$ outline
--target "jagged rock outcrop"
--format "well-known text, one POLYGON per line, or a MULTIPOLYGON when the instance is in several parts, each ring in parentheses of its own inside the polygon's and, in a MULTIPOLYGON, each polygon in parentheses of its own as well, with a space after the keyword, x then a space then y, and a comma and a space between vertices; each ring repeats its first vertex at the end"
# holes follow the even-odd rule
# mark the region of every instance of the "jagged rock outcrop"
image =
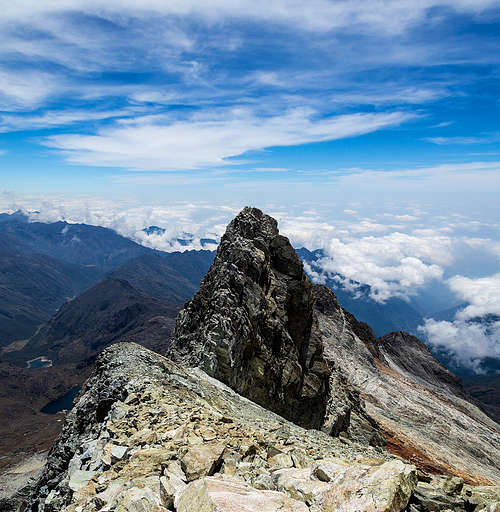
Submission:
POLYGON ((98 358, 94 372, 84 386, 72 411, 68 414, 62 432, 48 457, 48 463, 32 495, 28 510, 43 512, 88 512, 97 510, 186 511, 234 511, 246 500, 247 511, 269 511, 326 512, 334 509, 351 510, 349 503, 361 495, 383 504, 372 509, 389 512, 403 509, 417 483, 416 468, 395 459, 382 449, 354 444, 347 440, 337 439, 315 430, 306 430, 249 401, 198 369, 187 371, 163 357, 135 344, 123 343, 108 348, 98 358), (283 471, 287 469, 300 471, 285 477, 283 471), (371 475, 365 482, 358 477, 362 474, 371 475), (373 497, 373 488, 379 489, 379 493, 373 497))
MULTIPOLYGON (((188 366, 198 366, 242 395, 307 428, 320 428, 335 435, 349 427, 351 410, 357 410, 359 417, 363 417, 362 405, 343 377, 336 372, 333 361, 329 366, 323 355, 323 345, 314 310, 315 299, 312 286, 295 251, 286 237, 279 234, 276 221, 255 208, 247 207, 230 223, 220 243, 216 257, 198 292, 179 315, 173 343, 168 353, 169 357, 188 366)), ((377 439, 375 423, 363 418, 369 438, 377 439)))
POLYGON ((82 512, 109 511, 160 512, 169 510, 179 512, 329 512, 334 511, 399 512, 412 503, 412 511, 427 512, 444 509, 433 506, 439 502, 450 504, 448 510, 488 510, 499 499, 494 490, 472 493, 471 488, 447 478, 436 479, 422 473, 380 448, 365 446, 329 436, 319 431, 303 429, 249 401, 198 369, 186 371, 163 357, 135 344, 123 343, 107 348, 99 357, 93 374, 83 388, 48 459, 48 463, 24 510, 34 512, 82 512), (424 490, 419 483, 424 480, 429 483, 424 490))
POLYGON ((305 427, 319 428, 332 435, 341 435, 363 443, 386 444, 396 453, 431 471, 462 476, 469 482, 488 483, 499 481, 500 439, 498 425, 467 400, 457 378, 437 361, 418 339, 405 334, 391 335, 377 340, 368 325, 359 322, 340 305, 333 292, 323 285, 311 285, 303 271, 302 266, 288 240, 280 235, 275 221, 255 208, 245 208, 230 224, 222 240, 213 265, 202 282, 200 290, 179 315, 170 357, 188 366, 198 366, 239 393, 305 427))

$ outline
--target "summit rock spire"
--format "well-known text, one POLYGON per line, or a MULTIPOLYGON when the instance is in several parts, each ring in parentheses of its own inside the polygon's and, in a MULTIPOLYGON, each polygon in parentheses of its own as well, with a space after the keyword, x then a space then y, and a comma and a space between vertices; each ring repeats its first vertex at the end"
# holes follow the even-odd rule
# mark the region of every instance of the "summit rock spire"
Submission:
POLYGON ((314 302, 313 287, 304 272, 302 263, 287 238, 279 234, 276 220, 254 208, 246 207, 229 225, 222 239, 214 262, 202 283, 199 291, 179 315, 173 344, 169 356, 190 366, 197 366, 248 398, 299 424, 311 428, 321 428, 327 405, 329 374, 318 337, 312 335, 314 320, 314 302))

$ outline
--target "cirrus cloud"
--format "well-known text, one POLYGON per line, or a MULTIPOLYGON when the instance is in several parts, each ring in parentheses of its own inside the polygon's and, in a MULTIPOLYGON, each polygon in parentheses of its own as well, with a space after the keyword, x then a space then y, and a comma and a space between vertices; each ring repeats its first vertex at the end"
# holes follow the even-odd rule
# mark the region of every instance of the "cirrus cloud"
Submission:
POLYGON ((338 139, 369 133, 380 129, 398 125, 416 116, 405 112, 379 113, 360 113, 320 118, 314 110, 307 108, 295 108, 280 115, 268 116, 258 116, 250 110, 242 108, 234 108, 195 115, 183 120, 170 119, 165 116, 147 116, 117 123, 110 127, 102 128, 96 135, 74 134, 53 135, 41 140, 46 146, 62 151, 70 162, 94 166, 122 167, 137 170, 172 170, 195 169, 232 163, 227 159, 240 156, 248 152, 275 146, 286 146, 338 139))

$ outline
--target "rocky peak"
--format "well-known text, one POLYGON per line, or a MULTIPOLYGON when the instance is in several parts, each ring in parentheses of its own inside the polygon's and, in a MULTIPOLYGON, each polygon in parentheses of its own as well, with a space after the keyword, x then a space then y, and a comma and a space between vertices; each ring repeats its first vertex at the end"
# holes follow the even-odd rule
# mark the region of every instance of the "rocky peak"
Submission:
POLYGON ((497 511, 500 495, 490 484, 499 482, 500 437, 497 425, 451 387, 442 388, 448 376, 417 338, 399 332, 377 340, 368 326, 346 311, 328 287, 310 284, 289 241, 278 233, 276 221, 254 208, 245 208, 228 227, 214 261, 198 292, 179 315, 169 360, 131 343, 115 345, 103 351, 67 419, 25 510, 43 512, 90 512, 110 510, 172 511, 181 512, 220 510, 323 512, 378 511, 382 512, 497 511), (410 461, 425 472, 419 472, 390 453, 410 461))
POLYGON ((319 427, 322 423, 327 402, 328 368, 322 357, 320 340, 311 336, 315 302, 311 284, 304 272, 302 264, 287 238, 279 234, 276 221, 255 208, 246 207, 230 224, 220 243, 214 263, 203 280, 199 291, 178 316, 173 346, 168 356, 189 366, 198 366, 242 395, 304 426, 319 427))

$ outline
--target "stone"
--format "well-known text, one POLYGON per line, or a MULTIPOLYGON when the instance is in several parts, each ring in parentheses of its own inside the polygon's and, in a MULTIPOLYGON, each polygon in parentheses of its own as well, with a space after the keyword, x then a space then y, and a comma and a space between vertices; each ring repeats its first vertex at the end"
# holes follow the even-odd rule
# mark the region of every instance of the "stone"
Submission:
POLYGON ((160 493, 163 505, 169 509, 173 507, 179 494, 183 491, 186 486, 186 477, 178 461, 170 461, 166 466, 163 472, 163 476, 160 477, 160 493))
POLYGON ((273 472, 273 477, 277 490, 285 492, 290 496, 296 499, 306 502, 314 502, 323 495, 329 488, 328 483, 313 478, 313 471, 309 468, 300 469, 292 468, 278 470, 273 472))
POLYGON ((417 477, 416 468, 394 459, 379 466, 370 466, 359 464, 347 465, 335 475, 329 474, 334 477, 328 482, 328 490, 323 493, 320 499, 323 512, 334 511, 339 512, 350 512, 357 510, 368 512, 399 512, 406 507, 413 492, 417 485, 417 477))
POLYGON ((96 474, 96 471, 74 470, 71 474, 68 485, 71 490, 76 491, 84 487, 93 479, 96 474))
POLYGON ((190 483, 181 495, 177 503, 176 512, 291 512, 308 512, 308 507, 303 503, 293 499, 280 492, 256 490, 241 480, 226 476, 208 477, 190 483))
POLYGON ((293 466, 293 461, 290 455, 286 453, 280 453, 268 459, 269 464, 274 468, 278 468, 279 469, 284 468, 288 468, 293 466))
POLYGON ((117 498, 118 502, 115 506, 114 502, 113 504, 115 512, 167 512, 168 509, 161 504, 161 498, 159 493, 149 487, 136 487, 134 486, 122 492, 117 498))
POLYGON ((453 495, 460 494, 464 486, 464 482, 463 478, 457 477, 452 477, 444 481, 443 488, 444 492, 449 495, 453 495))
POLYGON ((220 465, 223 463, 221 458, 225 447, 223 443, 208 443, 192 447, 188 449, 181 459, 181 466, 184 473, 186 476, 188 482, 199 478, 203 476, 211 476, 219 464, 220 465))
POLYGON ((315 466, 313 470, 313 475, 321 481, 326 482, 330 482, 338 475, 347 469, 352 466, 349 462, 339 459, 332 459, 323 461, 315 466))
POLYGON ((170 509, 176 503, 176 499, 180 493, 184 490, 187 484, 176 476, 171 474, 169 475, 160 477, 160 495, 162 503, 166 508, 170 509))

